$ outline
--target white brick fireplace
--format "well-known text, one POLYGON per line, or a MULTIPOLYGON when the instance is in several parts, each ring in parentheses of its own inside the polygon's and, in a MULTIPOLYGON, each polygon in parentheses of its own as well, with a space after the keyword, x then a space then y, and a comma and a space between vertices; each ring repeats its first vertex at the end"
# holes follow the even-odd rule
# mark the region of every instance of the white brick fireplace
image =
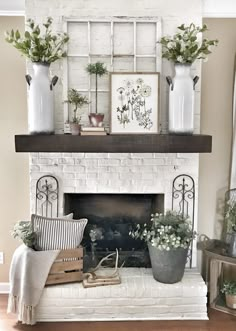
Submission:
MULTIPOLYGON (((147 193, 164 194, 164 209, 171 209, 172 199, 172 186, 174 178, 181 174, 188 174, 194 178, 197 192, 198 184, 198 154, 168 154, 160 153, 140 154, 124 153, 120 154, 116 153, 71 153, 32 153, 30 157, 31 187, 31 212, 34 213, 35 209, 35 192, 36 182, 39 177, 49 174, 56 176, 59 182, 59 214, 63 216, 63 193, 147 193)), ((196 266, 196 251, 193 255, 193 266, 196 266)), ((195 221, 197 218, 197 194, 196 196, 195 221)), ((195 228, 197 228, 197 222, 195 222, 195 228)))
MULTIPOLYGON (((63 193, 164 193, 164 209, 171 209, 172 182, 177 175, 186 174, 193 177, 196 187, 195 224, 197 228, 198 184, 199 158, 197 154, 162 154, 108 153, 31 153, 30 158, 31 212, 35 212, 35 186, 38 178, 49 173, 57 177, 60 189, 59 206, 59 213, 63 214, 63 193)), ((156 0, 122 0, 118 1, 112 0, 31 0, 26 0, 26 17, 35 19, 38 23, 44 21, 47 16, 53 17, 55 26, 57 31, 63 31, 63 17, 72 17, 79 18, 83 17, 114 16, 158 16, 162 21, 162 35, 175 33, 177 26, 183 23, 192 23, 201 24, 202 14, 201 1, 197 0, 190 1, 184 0, 173 1, 169 0, 162 1, 156 0)), ((55 119, 57 132, 61 134, 64 125, 62 92, 63 88, 63 63, 55 63, 52 67, 52 72, 60 77, 58 86, 56 87, 55 94, 56 115, 55 119)), ((167 127, 167 96, 168 89, 165 80, 165 76, 172 75, 172 68, 169 63, 163 61, 161 72, 161 126, 164 133, 167 127)), ((199 133, 200 113, 200 82, 196 91, 195 122, 195 132, 199 133)), ((193 75, 200 75, 201 66, 199 62, 192 67, 193 75)), ((201 296, 206 294, 204 285, 197 282, 195 287, 202 286, 201 296)), ((193 257, 193 266, 196 266, 196 253, 193 257)), ((195 285, 191 282, 190 287, 194 289, 195 285)), ((201 304, 205 305, 205 299, 202 299, 201 304)), ((205 312, 201 318, 206 318, 205 312)))
MULTIPOLYGON (((196 193, 198 186, 198 175, 199 161, 198 154, 139 154, 125 153, 121 154, 113 153, 32 153, 30 157, 31 193, 31 212, 35 211, 35 185, 38 178, 46 174, 53 174, 58 178, 60 187, 60 198, 59 213, 63 214, 63 193, 163 193, 165 196, 164 209, 171 209, 171 193, 173 179, 180 174, 187 174, 193 177, 196 187, 196 193)), ((94 18, 104 16, 108 17, 115 16, 126 16, 139 17, 158 16, 162 21, 162 35, 175 33, 177 25, 193 22, 201 25, 202 14, 201 2, 197 0, 192 1, 190 6, 188 0, 170 1, 143 0, 129 1, 122 0, 118 1, 103 0, 99 1, 93 0, 62 0, 52 1, 40 0, 36 1, 26 0, 26 18, 33 18, 39 22, 43 22, 46 16, 52 16, 54 28, 58 31, 63 31, 64 18, 72 17, 77 18, 87 17, 94 18)), ((63 64, 57 62, 51 66, 52 72, 60 77, 58 86, 55 91, 55 105, 56 110, 55 119, 57 132, 62 132, 64 124, 62 89, 63 90, 63 64)), ((172 68, 168 62, 163 61, 160 65, 161 75, 161 109, 160 118, 162 130, 166 132, 167 122, 167 102, 168 88, 164 76, 172 74, 172 68)), ((200 84, 198 84, 196 92, 195 121, 195 132, 199 133, 200 113, 200 84)), ((200 75, 201 63, 196 63, 193 67, 193 75, 200 75)), ((195 222, 197 219, 197 193, 196 195, 195 222)), ((74 76, 78 75, 78 71, 75 71, 74 76)), ((109 118, 107 113, 106 117, 108 122, 109 118)), ((193 266, 196 262, 194 256, 193 266)), ((86 122, 86 116, 82 120, 86 122)), ((30 71, 30 64, 27 65, 30 71)))

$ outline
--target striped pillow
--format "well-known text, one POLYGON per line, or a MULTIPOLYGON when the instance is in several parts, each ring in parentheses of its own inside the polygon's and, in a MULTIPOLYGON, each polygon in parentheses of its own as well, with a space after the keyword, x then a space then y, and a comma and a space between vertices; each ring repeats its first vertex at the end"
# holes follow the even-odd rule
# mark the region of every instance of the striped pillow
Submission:
POLYGON ((36 243, 35 248, 38 250, 45 250, 68 249, 72 249, 78 247, 82 241, 84 229, 88 221, 87 219, 80 219, 78 220, 58 218, 48 218, 33 214, 31 217, 32 226, 34 231, 36 232, 36 243))

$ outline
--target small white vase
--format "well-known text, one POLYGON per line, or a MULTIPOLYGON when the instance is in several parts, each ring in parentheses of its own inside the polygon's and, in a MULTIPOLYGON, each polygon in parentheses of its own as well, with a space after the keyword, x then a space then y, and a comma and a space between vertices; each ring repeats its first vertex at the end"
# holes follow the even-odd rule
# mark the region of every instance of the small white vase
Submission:
POLYGON ((181 64, 175 64, 175 75, 173 79, 167 76, 167 80, 170 86, 169 95, 169 132, 176 134, 193 134, 194 128, 194 88, 198 79, 197 75, 194 79, 191 76, 190 71, 191 65, 181 64))
POLYGON ((33 63, 33 76, 32 78, 27 74, 26 79, 29 85, 28 104, 28 126, 30 134, 54 134, 54 116, 53 93, 53 87, 56 83, 57 77, 53 78, 52 83, 49 77, 49 65, 40 63, 33 63))

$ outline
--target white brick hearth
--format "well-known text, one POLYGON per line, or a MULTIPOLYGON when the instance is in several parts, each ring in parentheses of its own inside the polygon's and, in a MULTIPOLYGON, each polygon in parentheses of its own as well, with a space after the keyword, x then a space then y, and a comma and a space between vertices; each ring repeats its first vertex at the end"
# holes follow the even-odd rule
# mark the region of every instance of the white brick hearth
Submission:
POLYGON ((206 296, 207 292, 206 286, 199 274, 193 271, 186 271, 184 277, 181 282, 174 284, 163 284, 154 280, 152 274, 151 269, 137 268, 125 268, 120 271, 122 282, 120 285, 98 287, 86 289, 79 283, 53 286, 45 288, 40 303, 37 307, 36 313, 37 321, 101 321, 138 320, 207 320, 206 296))

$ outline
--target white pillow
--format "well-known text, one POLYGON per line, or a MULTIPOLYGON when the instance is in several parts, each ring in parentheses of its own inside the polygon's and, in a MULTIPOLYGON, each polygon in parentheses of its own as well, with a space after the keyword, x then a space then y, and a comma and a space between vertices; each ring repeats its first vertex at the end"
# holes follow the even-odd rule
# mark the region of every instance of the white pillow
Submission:
POLYGON ((54 219, 58 219, 56 218, 61 219, 73 219, 73 213, 72 213, 65 215, 61 217, 57 217, 54 219))
POLYGON ((76 220, 65 218, 48 218, 33 214, 31 217, 31 220, 33 229, 36 233, 36 244, 35 246, 36 250, 45 250, 68 249, 78 248, 82 240, 85 227, 88 221, 87 219, 82 219, 76 220))

